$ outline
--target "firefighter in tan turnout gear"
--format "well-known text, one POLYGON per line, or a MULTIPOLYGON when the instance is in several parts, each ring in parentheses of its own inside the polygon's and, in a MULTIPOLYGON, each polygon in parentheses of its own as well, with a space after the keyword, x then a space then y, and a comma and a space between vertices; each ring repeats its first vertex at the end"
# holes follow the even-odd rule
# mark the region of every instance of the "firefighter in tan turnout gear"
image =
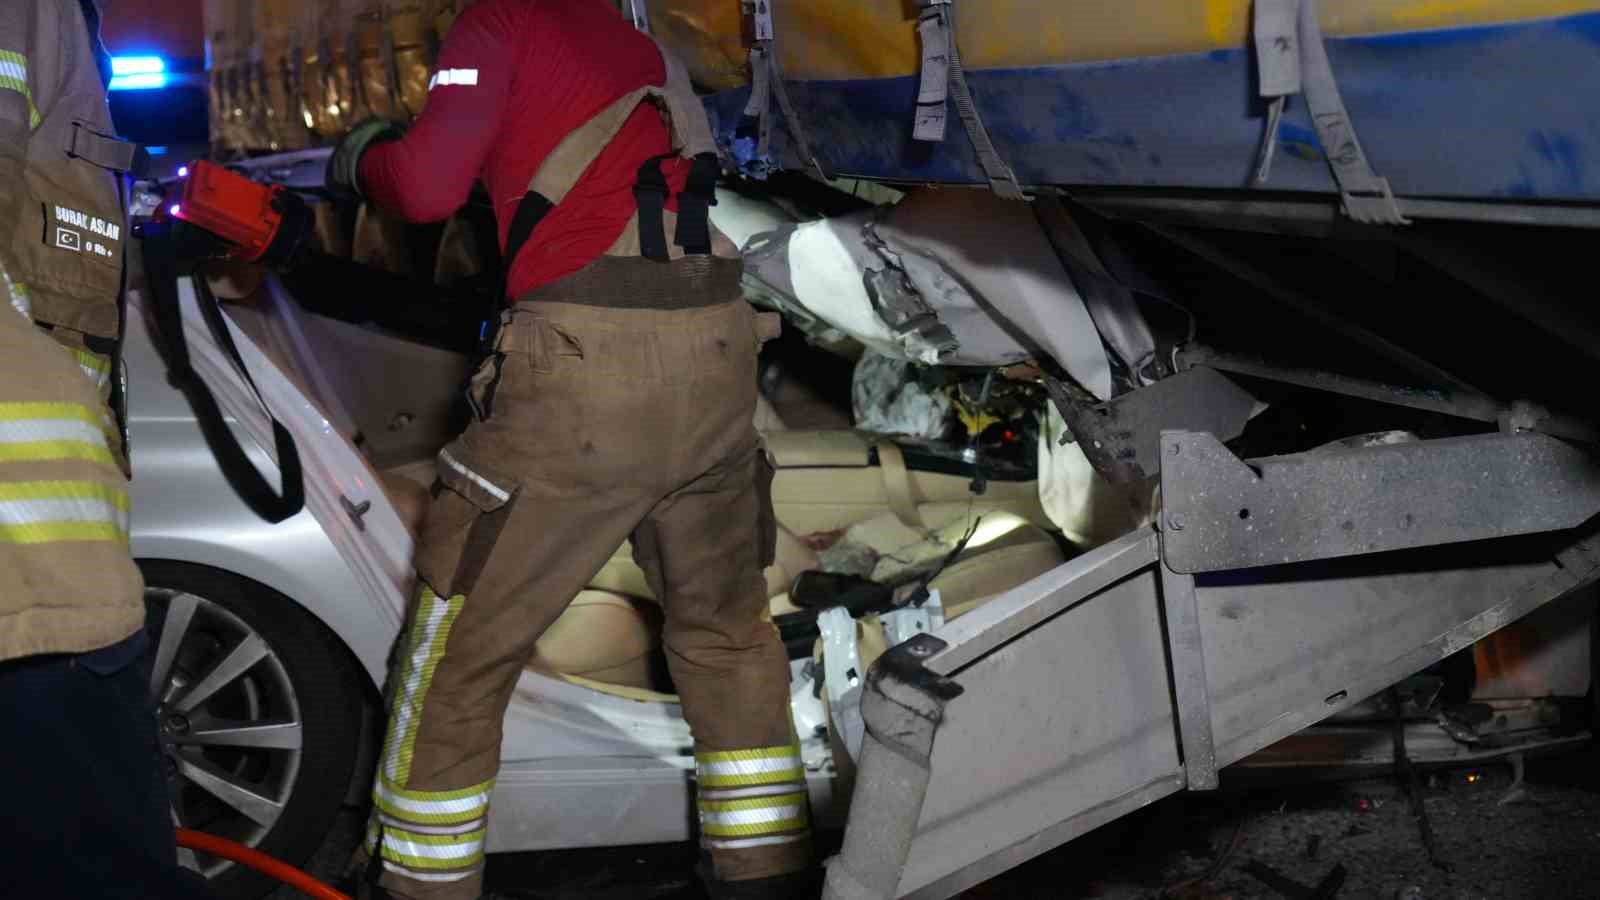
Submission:
POLYGON ((700 830, 712 893, 722 897, 813 896, 806 786, 789 709, 787 656, 767 616, 762 574, 776 537, 770 498, 771 468, 753 426, 760 322, 740 291, 741 263, 732 244, 707 223, 718 169, 710 127, 681 67, 605 0, 479 0, 455 20, 441 50, 425 109, 403 136, 380 121, 356 126, 329 159, 329 182, 414 221, 442 220, 465 201, 474 181, 483 181, 494 206, 507 267, 508 304, 493 350, 471 382, 474 422, 438 456, 438 479, 415 561, 420 581, 390 679, 391 714, 375 781, 366 870, 387 893, 412 898, 474 898, 481 889, 486 826, 508 700, 539 636, 627 539, 663 608, 665 655, 695 741, 700 830))
POLYGON ((11 824, 0 843, 0 897, 209 897, 199 877, 178 869, 172 822, 147 674, 138 663, 147 646, 142 580, 129 555, 129 494, 119 426, 109 409, 127 236, 117 181, 132 162, 135 148, 114 138, 104 90, 110 64, 98 42, 98 9, 86 0, 8 0, 0 5, 0 734, 0 783, 11 824))

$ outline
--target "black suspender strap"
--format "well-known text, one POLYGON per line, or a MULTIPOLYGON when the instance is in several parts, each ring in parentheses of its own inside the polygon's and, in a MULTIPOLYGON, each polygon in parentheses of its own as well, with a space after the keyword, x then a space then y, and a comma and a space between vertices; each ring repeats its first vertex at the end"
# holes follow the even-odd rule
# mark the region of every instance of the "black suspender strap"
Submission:
MULTIPOLYGON (((689 255, 709 255, 711 251, 709 207, 715 204, 715 187, 720 171, 716 154, 706 153, 694 156, 684 189, 678 195, 678 219, 674 242, 689 255)), ((664 222, 665 204, 670 192, 660 165, 663 160, 677 158, 673 153, 647 159, 639 168, 633 190, 638 210, 640 252, 643 257, 660 262, 669 261, 669 254, 664 222)), ((547 197, 530 190, 518 204, 509 227, 503 258, 508 271, 540 222, 556 207, 547 197)))
POLYGON ((657 262, 667 262, 669 258, 664 225, 664 210, 668 192, 668 186, 660 167, 661 160, 672 158, 671 154, 648 159, 639 168, 633 192, 637 203, 640 250, 641 256, 657 262))
POLYGON ((507 242, 503 256, 505 270, 509 272, 520 250, 530 237, 539 223, 555 206, 542 194, 529 190, 519 203, 508 230, 507 242))
POLYGON ((712 252, 708 208, 715 203, 715 188, 719 170, 718 158, 710 152, 694 156, 684 190, 678 194, 678 217, 675 241, 688 255, 708 255, 712 252))

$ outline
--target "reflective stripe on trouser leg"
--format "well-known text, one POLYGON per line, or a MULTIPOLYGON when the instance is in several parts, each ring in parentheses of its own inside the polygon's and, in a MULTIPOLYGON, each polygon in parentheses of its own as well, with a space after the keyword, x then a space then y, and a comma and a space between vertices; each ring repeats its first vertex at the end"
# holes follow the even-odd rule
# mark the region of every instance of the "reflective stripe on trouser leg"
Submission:
POLYGON ((407 787, 415 741, 434 672, 445 653, 451 630, 465 602, 464 594, 445 599, 423 585, 401 657, 387 734, 373 791, 375 809, 369 821, 365 847, 369 855, 378 854, 386 871, 419 882, 456 882, 477 874, 483 861, 487 808, 494 780, 450 790, 418 790, 407 787))
POLYGON ((451 627, 461 610, 465 597, 459 594, 447 599, 439 597, 430 587, 423 586, 402 660, 380 767, 380 774, 390 784, 403 789, 409 778, 413 749, 425 699, 438 663, 444 654, 451 627))
POLYGON ((712 849, 733 850, 803 841, 809 838, 808 799, 799 747, 789 746, 727 751, 710 751, 696 754, 699 817, 703 844, 712 849))
POLYGON ((493 786, 493 780, 456 791, 418 791, 395 788, 380 775, 374 790, 375 808, 368 822, 364 847, 368 856, 379 855, 384 869, 408 879, 427 882, 454 882, 476 874, 483 862, 488 802, 493 786), (377 847, 381 835, 382 848, 377 847))

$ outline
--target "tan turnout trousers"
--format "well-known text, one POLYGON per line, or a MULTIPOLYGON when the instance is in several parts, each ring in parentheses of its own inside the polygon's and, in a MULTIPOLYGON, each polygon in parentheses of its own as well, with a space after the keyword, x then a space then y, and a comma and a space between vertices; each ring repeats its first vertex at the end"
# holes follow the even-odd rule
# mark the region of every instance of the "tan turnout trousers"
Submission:
POLYGON ((739 261, 696 257, 661 264, 629 259, 669 295, 676 279, 703 291, 695 308, 645 309, 558 302, 563 282, 507 314, 493 355, 475 377, 472 393, 479 417, 439 457, 435 495, 421 535, 417 565, 421 582, 391 680, 391 715, 378 773, 366 853, 379 852, 385 889, 408 898, 476 898, 480 893, 486 814, 498 766, 502 720, 513 688, 539 637, 628 538, 664 611, 664 652, 695 741, 702 839, 719 880, 741 880, 787 873, 806 866, 810 852, 804 777, 788 708, 788 660, 767 613, 762 567, 770 563, 776 531, 770 504, 771 468, 752 425, 756 395, 757 319, 738 291, 739 261))

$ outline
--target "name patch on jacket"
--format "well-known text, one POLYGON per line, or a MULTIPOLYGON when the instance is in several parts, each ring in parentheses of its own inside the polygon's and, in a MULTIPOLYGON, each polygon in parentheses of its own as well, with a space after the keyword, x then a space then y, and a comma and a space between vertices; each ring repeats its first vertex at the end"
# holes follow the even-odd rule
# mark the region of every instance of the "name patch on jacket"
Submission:
POLYGON ((66 206, 55 204, 45 204, 47 228, 45 243, 56 248, 110 260, 117 257, 117 244, 120 240, 121 224, 66 206))

